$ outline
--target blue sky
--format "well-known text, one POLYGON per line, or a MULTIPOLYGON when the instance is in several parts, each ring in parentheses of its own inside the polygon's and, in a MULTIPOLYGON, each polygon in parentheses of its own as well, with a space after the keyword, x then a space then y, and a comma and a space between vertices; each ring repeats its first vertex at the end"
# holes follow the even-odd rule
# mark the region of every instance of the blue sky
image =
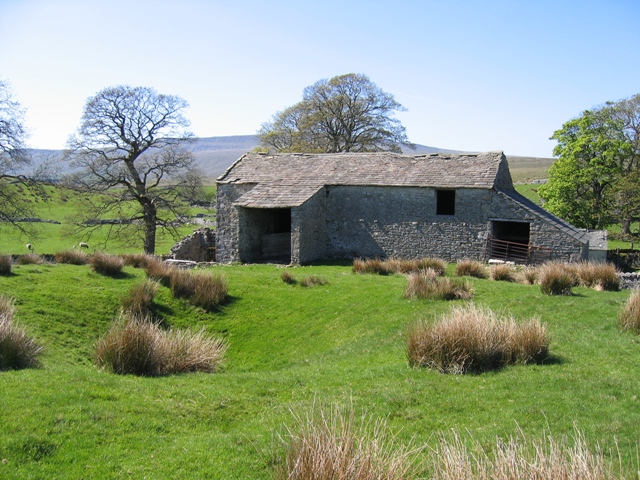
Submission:
POLYGON ((348 73, 363 73, 409 110, 397 114, 413 143, 469 151, 503 150, 510 155, 550 157, 555 143, 548 138, 565 122, 595 105, 640 93, 640 0, 574 0, 361 0, 286 1, 214 0, 0 0, 0 78, 10 82, 15 96, 27 110, 26 122, 31 131, 30 146, 37 148, 63 148, 69 135, 78 127, 85 100, 107 86, 123 84, 152 87, 163 93, 179 95, 188 101, 192 132, 201 137, 252 134, 275 113, 301 100, 303 89, 320 79, 348 73))

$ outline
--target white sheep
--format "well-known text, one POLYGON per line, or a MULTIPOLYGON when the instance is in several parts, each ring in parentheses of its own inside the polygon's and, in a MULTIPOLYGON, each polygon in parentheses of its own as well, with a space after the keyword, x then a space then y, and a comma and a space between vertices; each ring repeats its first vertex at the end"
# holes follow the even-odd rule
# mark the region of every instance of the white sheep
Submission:
POLYGON ((79 245, 80 248, 84 248, 88 249, 89 247, 89 245, 88 244, 84 242, 80 242, 79 245))
POLYGON ((27 249, 31 251, 35 250, 34 249, 33 245, 31 243, 27 243, 26 246, 27 249))

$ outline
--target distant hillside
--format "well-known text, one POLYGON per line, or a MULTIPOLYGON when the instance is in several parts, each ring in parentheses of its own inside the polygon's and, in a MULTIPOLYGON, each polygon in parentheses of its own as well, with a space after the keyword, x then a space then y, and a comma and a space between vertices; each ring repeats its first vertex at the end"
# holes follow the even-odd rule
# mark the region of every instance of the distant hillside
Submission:
MULTIPOLYGON (((260 145, 255 135, 238 135, 236 136, 227 136, 199 138, 188 147, 194 154, 197 165, 203 170, 207 182, 211 182, 221 175, 236 160, 245 153, 260 145)), ((519 182, 527 180, 546 179, 546 171, 554 159, 541 158, 509 156, 508 159, 514 180, 519 182)), ((462 153, 464 152, 422 145, 417 145, 415 150, 403 149, 406 154, 426 154, 439 152, 448 153, 462 153)), ((62 150, 39 150, 35 149, 30 151, 37 162, 45 159, 58 158, 62 155, 62 150)), ((66 170, 62 165, 61 170, 66 170)))

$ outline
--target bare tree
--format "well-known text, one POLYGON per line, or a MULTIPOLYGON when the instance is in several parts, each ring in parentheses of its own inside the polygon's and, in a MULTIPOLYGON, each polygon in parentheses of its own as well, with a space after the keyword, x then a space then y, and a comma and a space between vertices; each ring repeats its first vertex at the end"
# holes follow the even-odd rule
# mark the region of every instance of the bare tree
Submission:
POLYGON ((24 189, 34 189, 35 186, 25 169, 30 165, 31 161, 25 146, 27 132, 24 123, 24 110, 18 102, 14 100, 9 84, 0 79, 0 221, 6 223, 31 236, 35 235, 35 230, 32 225, 19 223, 20 219, 33 216, 32 204, 27 195, 24 194, 24 189))
POLYGON ((87 100, 77 134, 69 139, 65 157, 78 171, 66 179, 70 185, 86 193, 81 218, 76 221, 77 228, 90 234, 96 229, 107 228, 107 240, 116 237, 122 241, 129 241, 133 238, 142 239, 145 253, 155 254, 156 232, 159 228, 177 237, 177 227, 185 222, 189 203, 201 186, 200 176, 196 170, 193 155, 184 146, 193 138, 186 129, 190 123, 181 112, 189 105, 181 97, 159 94, 154 89, 143 87, 116 86, 104 89, 87 100))
POLYGON ((277 151, 318 152, 334 153, 339 152, 391 151, 400 152, 402 146, 414 148, 407 138, 405 129, 398 120, 392 117, 395 111, 403 111, 404 107, 396 101, 392 95, 383 91, 363 74, 348 74, 318 81, 313 85, 305 88, 302 101, 274 115, 272 121, 264 123, 258 133, 262 145, 277 151))

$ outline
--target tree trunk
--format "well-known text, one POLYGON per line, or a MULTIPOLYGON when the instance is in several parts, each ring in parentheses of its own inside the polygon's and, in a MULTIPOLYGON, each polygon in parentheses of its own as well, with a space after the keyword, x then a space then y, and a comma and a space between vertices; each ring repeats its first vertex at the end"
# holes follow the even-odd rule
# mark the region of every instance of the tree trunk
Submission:
POLYGON ((157 216, 157 211, 155 205, 151 204, 147 204, 143 206, 144 212, 144 221, 145 229, 144 248, 145 254, 152 255, 155 253, 156 234, 157 216))
POLYGON ((629 235, 631 234, 630 230, 631 224, 631 219, 627 218, 621 220, 621 234, 624 235, 629 235))

